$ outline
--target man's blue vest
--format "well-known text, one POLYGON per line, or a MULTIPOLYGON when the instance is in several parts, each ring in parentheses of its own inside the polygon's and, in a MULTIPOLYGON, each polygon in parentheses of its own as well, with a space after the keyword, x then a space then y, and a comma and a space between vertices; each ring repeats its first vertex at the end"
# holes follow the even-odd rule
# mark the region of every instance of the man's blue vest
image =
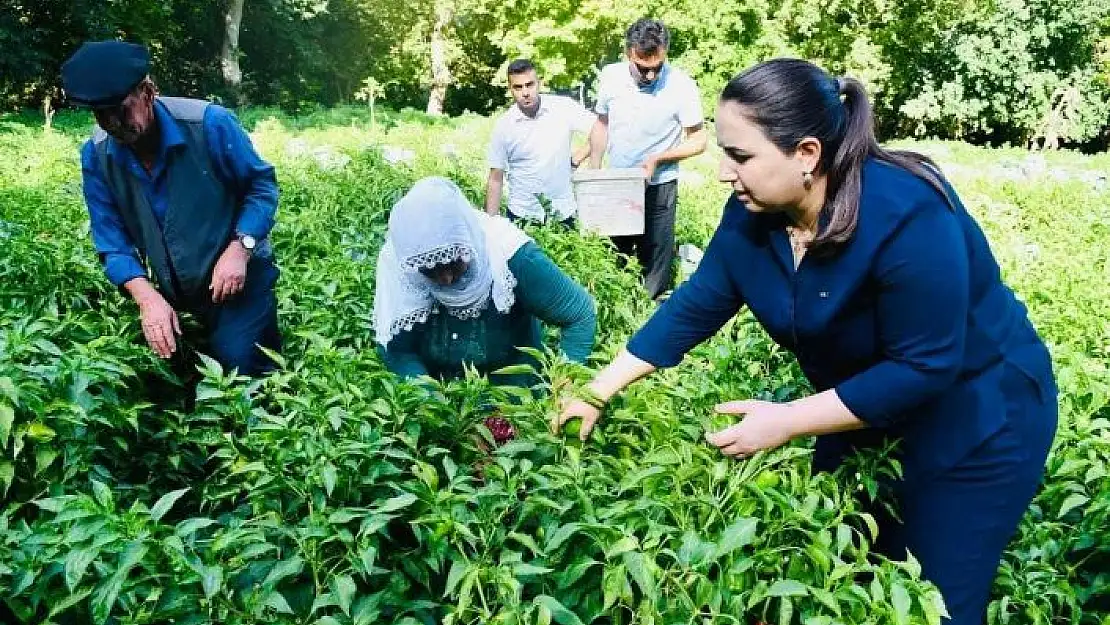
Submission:
POLYGON ((159 289, 171 304, 189 309, 206 300, 214 265, 235 235, 234 229, 241 209, 237 196, 214 173, 202 124, 208 102, 193 99, 160 97, 156 100, 163 105, 178 125, 185 140, 185 148, 168 152, 165 164, 169 198, 167 213, 160 227, 140 180, 108 152, 108 135, 98 127, 93 139, 101 170, 111 190, 127 231, 139 252, 153 270, 159 289))

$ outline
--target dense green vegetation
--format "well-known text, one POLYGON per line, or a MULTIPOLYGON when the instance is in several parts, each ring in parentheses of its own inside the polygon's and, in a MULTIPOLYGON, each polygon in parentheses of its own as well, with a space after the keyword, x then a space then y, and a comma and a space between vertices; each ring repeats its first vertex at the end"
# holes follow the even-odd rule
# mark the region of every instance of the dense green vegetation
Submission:
MULTIPOLYGON (((263 108, 241 110, 261 151, 277 165, 283 193, 275 242, 281 265, 280 312, 286 347, 282 370, 261 381, 237 378, 199 355, 177 366, 158 360, 142 342, 135 308, 104 280, 88 237, 76 149, 91 125, 88 117, 62 115, 49 133, 32 117, 0 118, 0 602, 19 623, 56 623, 658 623, 936 623, 941 609, 935 588, 920 579, 915 562, 889 563, 869 551, 875 532, 867 512, 878 475, 898 469, 877 453, 831 476, 810 472, 808 442, 733 463, 705 445, 701 437, 711 407, 720 400, 747 397, 786 399, 808 392, 796 364, 744 314, 675 369, 661 373, 617 399, 597 438, 582 446, 553 438, 545 427, 554 407, 549 398, 507 402, 511 389, 491 389, 479 378, 447 384, 431 396, 387 374, 372 348, 371 316, 376 254, 393 201, 420 175, 448 174, 478 201, 489 120, 475 115, 449 120, 378 111, 376 126, 361 108, 341 108, 293 119, 263 108), (521 434, 475 477, 483 398, 491 391, 521 434)), ((1007 553, 996 584, 990 624, 1107 625, 1110 608, 1110 267, 1106 158, 1054 153, 1045 160, 1018 150, 987 150, 954 143, 919 143, 940 160, 989 235, 1007 275, 1052 348, 1061 388, 1061 428, 1045 482, 1007 553)), ((600 313, 599 362, 612 354, 652 310, 631 271, 619 269, 607 241, 540 227, 530 231, 555 259, 598 299, 600 313)), ((686 167, 680 197, 679 241, 705 245, 726 195, 714 180, 713 154, 686 167)), ((549 360, 544 384, 560 391, 585 374, 569 364, 549 360)))
POLYGON ((884 135, 966 139, 974 142, 1066 144, 1105 148, 1110 115, 1110 0, 926 0, 911 2, 833 0, 826 2, 676 0, 662 5, 641 0, 511 0, 215 0, 11 0, 0 6, 0 107, 40 106, 47 95, 57 103, 60 65, 82 40, 119 37, 147 43, 155 54, 154 77, 169 94, 207 96, 298 110, 382 94, 395 107, 487 113, 506 101, 502 70, 514 56, 534 57, 551 87, 589 91, 600 65, 621 55, 625 27, 646 14, 665 20, 673 29, 672 58, 697 79, 710 106, 726 80, 751 63, 777 55, 798 55, 863 79, 875 96, 884 135))

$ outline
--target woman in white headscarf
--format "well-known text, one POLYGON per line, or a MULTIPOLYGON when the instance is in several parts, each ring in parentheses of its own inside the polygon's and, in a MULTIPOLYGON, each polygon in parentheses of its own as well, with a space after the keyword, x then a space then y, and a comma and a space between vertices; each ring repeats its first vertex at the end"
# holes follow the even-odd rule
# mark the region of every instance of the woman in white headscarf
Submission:
MULTIPOLYGON (((541 347, 543 334, 540 322, 561 328, 561 349, 569 359, 583 363, 593 347, 596 327, 596 312, 593 300, 584 289, 561 271, 525 233, 502 217, 491 216, 475 209, 452 181, 434 176, 420 180, 392 209, 385 243, 379 255, 374 310, 375 336, 388 369, 406 378, 427 375, 449 379, 462 376, 464 363, 486 374, 503 367, 528 361, 518 347, 541 347)), ((522 383, 521 377, 494 380, 503 384, 522 383)))

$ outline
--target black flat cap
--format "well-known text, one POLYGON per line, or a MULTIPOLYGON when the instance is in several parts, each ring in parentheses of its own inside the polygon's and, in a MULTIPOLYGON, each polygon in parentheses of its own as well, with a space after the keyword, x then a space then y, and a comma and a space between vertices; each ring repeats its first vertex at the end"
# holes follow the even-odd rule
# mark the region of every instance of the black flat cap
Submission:
POLYGON ((111 40, 85 43, 62 65, 62 83, 69 101, 80 106, 95 107, 118 105, 147 76, 150 63, 149 53, 145 46, 111 40))

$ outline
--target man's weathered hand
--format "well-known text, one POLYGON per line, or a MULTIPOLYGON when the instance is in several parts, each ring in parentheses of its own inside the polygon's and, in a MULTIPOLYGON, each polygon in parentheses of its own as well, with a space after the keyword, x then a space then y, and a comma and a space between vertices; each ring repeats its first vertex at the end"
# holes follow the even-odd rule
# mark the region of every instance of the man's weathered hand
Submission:
POLYGON ((152 291, 138 301, 142 329, 148 345, 163 359, 169 359, 177 350, 176 337, 182 334, 177 313, 159 293, 152 291))
POLYGON ((242 291, 245 285, 247 270, 250 254, 239 241, 233 241, 221 255, 214 268, 212 282, 210 286, 213 303, 219 304, 242 291))

